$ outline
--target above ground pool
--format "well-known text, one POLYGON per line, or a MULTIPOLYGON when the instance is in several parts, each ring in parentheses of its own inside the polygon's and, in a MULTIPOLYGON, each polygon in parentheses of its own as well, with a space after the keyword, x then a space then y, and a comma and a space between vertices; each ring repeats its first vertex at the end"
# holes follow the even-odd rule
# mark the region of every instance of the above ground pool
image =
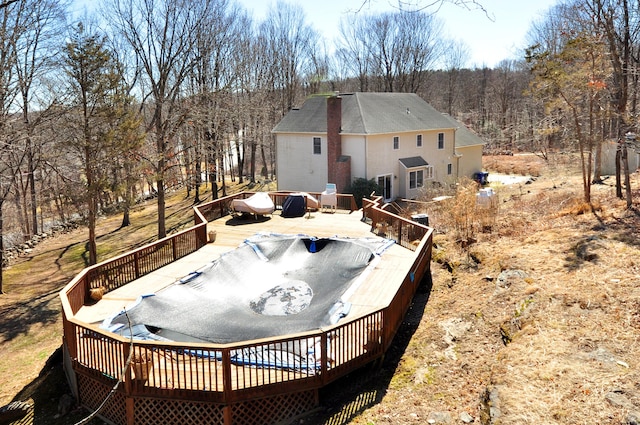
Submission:
POLYGON ((127 337, 133 334, 134 338, 188 342, 230 343, 298 333, 333 324, 349 313, 348 295, 359 285, 367 270, 393 241, 380 238, 315 238, 307 236, 260 234, 247 239, 241 246, 158 292, 143 296, 133 305, 104 321, 103 328, 127 337))

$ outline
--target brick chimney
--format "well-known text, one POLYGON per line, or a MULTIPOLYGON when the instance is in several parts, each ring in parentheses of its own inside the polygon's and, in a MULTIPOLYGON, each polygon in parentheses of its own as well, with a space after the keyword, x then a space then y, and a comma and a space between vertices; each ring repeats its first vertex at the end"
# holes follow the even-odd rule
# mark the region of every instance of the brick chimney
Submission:
POLYGON ((337 183, 337 163, 342 154, 341 136, 342 112, 342 98, 337 95, 327 97, 327 150, 328 172, 328 183, 337 183))
POLYGON ((342 125, 342 98, 338 95, 327 97, 327 155, 328 177, 328 183, 336 183, 336 188, 338 193, 342 193, 347 189, 351 182, 351 166, 350 157, 342 155, 341 127, 342 125))

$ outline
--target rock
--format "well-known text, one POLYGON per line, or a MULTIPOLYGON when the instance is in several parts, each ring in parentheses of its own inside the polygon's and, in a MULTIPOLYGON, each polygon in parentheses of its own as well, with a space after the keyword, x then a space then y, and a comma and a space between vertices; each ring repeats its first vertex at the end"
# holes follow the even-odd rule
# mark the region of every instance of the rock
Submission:
POLYGON ((501 290, 507 289, 513 285, 517 280, 526 278, 527 276, 525 272, 521 270, 503 270, 498 276, 496 280, 496 289, 501 290))
POLYGON ((444 342, 450 345, 457 340, 459 340, 465 333, 471 329, 472 324, 463 320, 460 318, 452 318, 438 323, 444 329, 445 333, 444 338, 443 336, 444 342))
POLYGON ((68 394, 63 394, 59 400, 58 405, 58 416, 64 416, 70 412, 74 408, 75 404, 75 399, 72 395, 68 394))
POLYGON ((487 425, 491 425, 499 423, 502 416, 500 406, 499 393, 498 388, 494 386, 495 387, 487 387, 482 397, 482 406, 483 408, 480 415, 480 423, 487 425))
POLYGON ((460 420, 464 423, 470 423, 474 422, 474 418, 470 414, 466 412, 462 412, 459 416, 460 420))
POLYGON ((614 363, 615 359, 613 355, 605 349, 603 348, 597 348, 597 349, 590 353, 589 352, 589 357, 594 360, 599 362, 606 363, 614 363))
POLYGON ((447 412, 431 412, 428 417, 427 422, 430 424, 447 424, 451 423, 451 415, 447 412))
POLYGON ((640 411, 630 411, 627 416, 626 419, 626 424, 629 425, 640 425, 640 411))
POLYGON ((447 358, 454 361, 457 360, 457 356, 455 348, 455 341, 459 340, 465 333, 469 331, 472 325, 470 322, 466 322, 459 318, 453 318, 438 323, 444 329, 445 333, 443 339, 447 346, 444 353, 447 358))
POLYGON ((624 391, 618 389, 614 389, 606 394, 605 398, 608 402, 614 406, 618 407, 622 407, 622 408, 631 410, 635 407, 631 401, 627 397, 624 393, 624 391))

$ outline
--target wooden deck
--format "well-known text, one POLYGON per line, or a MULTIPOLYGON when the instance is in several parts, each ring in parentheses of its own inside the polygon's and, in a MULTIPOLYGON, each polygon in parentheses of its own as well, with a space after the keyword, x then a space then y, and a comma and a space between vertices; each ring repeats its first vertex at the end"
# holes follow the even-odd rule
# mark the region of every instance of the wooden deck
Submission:
MULTIPOLYGON (((75 318, 89 324, 99 324, 106 318, 134 302, 140 295, 153 293, 177 281, 227 252, 237 248, 245 239, 259 233, 298 234, 319 237, 337 236, 354 238, 367 237, 379 237, 371 232, 371 226, 361 221, 361 213, 340 211, 333 213, 314 211, 297 218, 283 218, 277 210, 273 215, 256 219, 252 217, 238 218, 226 216, 207 224, 207 230, 216 232, 216 240, 191 254, 143 277, 108 293, 98 302, 92 305, 85 305, 76 313, 75 318)), ((381 260, 357 289, 351 295, 348 301, 353 305, 349 316, 355 317, 374 311, 389 304, 415 260, 416 252, 394 244, 381 256, 381 260)))

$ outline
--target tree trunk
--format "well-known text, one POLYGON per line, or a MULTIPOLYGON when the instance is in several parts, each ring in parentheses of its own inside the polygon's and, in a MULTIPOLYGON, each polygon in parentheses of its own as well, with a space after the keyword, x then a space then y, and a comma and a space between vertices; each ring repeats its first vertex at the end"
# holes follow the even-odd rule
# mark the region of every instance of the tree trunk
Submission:
POLYGON ((124 208, 123 209, 123 217, 122 222, 120 227, 123 228, 128 226, 131 224, 130 217, 130 208, 128 204, 125 204, 124 208))
POLYGON ((622 192, 621 175, 621 149, 622 149, 620 140, 618 141, 618 145, 616 150, 615 161, 616 184, 616 195, 619 199, 623 198, 622 192))
POLYGON ((602 170, 602 143, 597 143, 594 156, 594 169, 592 183, 594 184, 598 184, 602 183, 601 168, 602 170))
POLYGON ((28 181, 28 185, 30 189, 31 213, 32 226, 31 229, 33 235, 38 233, 37 203, 36 191, 35 178, 35 167, 32 149, 31 138, 32 137, 28 136, 26 141, 27 145, 27 153, 28 181))
POLYGON ((97 264, 97 256, 96 233, 96 219, 97 201, 94 197, 90 197, 89 202, 88 222, 89 236, 88 242, 89 260, 89 265, 93 265, 97 264))
POLYGON ((194 185, 195 193, 194 204, 198 204, 201 202, 200 195, 200 191, 202 170, 201 161, 202 163, 201 148, 201 142, 196 139, 194 148, 195 150, 195 160, 194 158, 195 164, 195 168, 194 185))
POLYGON ((253 140, 250 145, 250 181, 255 184, 256 178, 255 180, 256 158, 256 148, 257 148, 256 144, 253 140))
POLYGON ((624 143, 622 147, 621 159, 622 161, 622 166, 624 173, 624 177, 626 200, 626 204, 627 208, 631 208, 632 204, 632 198, 630 180, 628 160, 628 156, 626 143, 624 143))
POLYGON ((158 239, 166 238, 166 226, 165 222, 166 218, 165 213, 165 190, 163 178, 159 177, 156 181, 157 187, 157 197, 158 219, 158 239))
POLYGON ((263 142, 260 146, 261 156, 262 161, 261 176, 266 179, 268 176, 268 167, 265 150, 264 148, 264 144, 263 142))
POLYGON ((3 287, 3 271, 4 255, 3 232, 3 201, 4 201, 3 197, 0 197, 0 295, 4 294, 3 287))

